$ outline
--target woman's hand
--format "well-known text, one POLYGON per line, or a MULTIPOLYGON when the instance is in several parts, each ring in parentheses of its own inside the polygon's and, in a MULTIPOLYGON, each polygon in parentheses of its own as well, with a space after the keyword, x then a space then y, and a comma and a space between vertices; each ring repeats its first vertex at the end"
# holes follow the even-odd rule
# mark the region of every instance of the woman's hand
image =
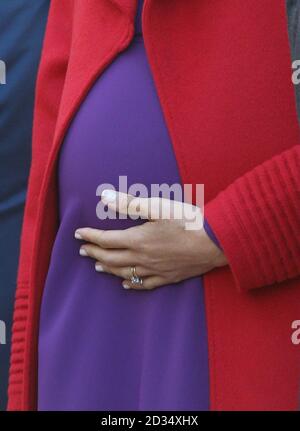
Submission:
POLYGON ((80 254, 95 259, 95 267, 97 271, 110 273, 122 278, 124 288, 145 289, 150 289, 169 284, 176 283, 188 278, 201 275, 217 267, 226 265, 227 261, 223 253, 209 237, 199 223, 200 209, 192 205, 159 198, 138 198, 122 193, 118 193, 110 190, 102 193, 101 200, 111 209, 130 216, 139 215, 149 221, 137 226, 122 230, 111 230, 107 231, 90 228, 83 228, 76 230, 75 237, 86 242, 80 249, 80 254), (132 274, 131 267, 136 267, 136 274, 144 280, 142 284, 135 284, 130 281, 132 274))

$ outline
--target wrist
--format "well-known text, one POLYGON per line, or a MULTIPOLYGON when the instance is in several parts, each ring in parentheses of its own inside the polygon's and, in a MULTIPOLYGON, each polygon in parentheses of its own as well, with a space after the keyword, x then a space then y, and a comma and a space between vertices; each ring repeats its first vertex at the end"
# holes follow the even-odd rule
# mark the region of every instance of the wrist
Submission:
POLYGON ((206 221, 204 224, 202 231, 202 237, 203 245, 207 251, 209 257, 212 264, 213 268, 220 267, 227 265, 228 263, 227 259, 223 251, 219 242, 211 228, 206 221))

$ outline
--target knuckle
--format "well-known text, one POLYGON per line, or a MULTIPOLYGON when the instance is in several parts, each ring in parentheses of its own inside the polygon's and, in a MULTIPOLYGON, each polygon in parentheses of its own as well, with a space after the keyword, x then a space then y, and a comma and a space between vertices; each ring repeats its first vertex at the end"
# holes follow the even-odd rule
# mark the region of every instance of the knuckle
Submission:
POLYGON ((83 246, 83 249, 87 252, 88 256, 94 257, 96 253, 95 254, 95 250, 93 246, 87 244, 83 246))
POLYGON ((108 266, 113 266, 115 262, 115 260, 113 256, 109 254, 105 253, 103 255, 103 262, 108 266))
POLYGON ((105 232, 98 230, 96 234, 95 235, 95 240, 98 245, 105 245, 105 242, 106 232, 105 232))
POLYGON ((87 236, 88 240, 92 242, 96 242, 97 238, 97 233, 94 229, 90 228, 88 228, 87 232, 87 236))
POLYGON ((135 246, 136 251, 139 253, 141 259, 145 259, 145 255, 147 254, 148 248, 147 244, 142 241, 140 241, 136 243, 135 246))
POLYGON ((153 268, 157 268, 161 262, 160 258, 154 255, 151 255, 147 257, 147 259, 148 265, 152 267, 153 268))
POLYGON ((146 251, 148 248, 148 237, 146 233, 142 230, 139 230, 135 235, 133 239, 135 244, 135 246, 138 250, 142 251, 146 251))

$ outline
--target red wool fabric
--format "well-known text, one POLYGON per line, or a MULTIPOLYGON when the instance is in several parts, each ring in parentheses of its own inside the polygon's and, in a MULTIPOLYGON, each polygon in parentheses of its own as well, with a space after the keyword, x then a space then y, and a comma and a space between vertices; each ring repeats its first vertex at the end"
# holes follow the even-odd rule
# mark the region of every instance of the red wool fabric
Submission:
MULTIPOLYGON (((300 196, 300 175, 299 132, 291 74, 291 65, 284 0, 233 0, 226 2, 215 0, 164 1, 145 0, 143 18, 144 40, 149 62, 175 152, 183 183, 205 184, 206 215, 229 259, 229 266, 212 271, 204 276, 209 347, 211 410, 297 410, 300 375, 300 348, 291 343, 291 323, 300 317, 300 196)), ((57 197, 56 168, 57 156, 66 131, 81 102, 97 78, 122 50, 126 49, 133 35, 135 0, 52 0, 37 84, 33 137, 33 155, 22 235, 13 329, 8 410, 35 410, 37 406, 37 348, 40 305, 52 247, 57 229, 57 197)))
POLYGON ((300 270, 300 146, 295 146, 257 167, 237 180, 206 206, 206 217, 213 225, 214 230, 220 241, 228 259, 238 288, 242 290, 246 290, 271 285, 299 276, 300 270))

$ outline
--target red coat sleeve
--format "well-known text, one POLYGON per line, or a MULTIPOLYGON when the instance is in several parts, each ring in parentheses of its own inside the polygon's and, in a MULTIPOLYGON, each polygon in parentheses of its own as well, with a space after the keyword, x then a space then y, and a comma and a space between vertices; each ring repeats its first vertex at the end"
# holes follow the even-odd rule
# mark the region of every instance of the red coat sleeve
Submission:
POLYGON ((226 189, 217 195, 205 208, 205 216, 211 226, 221 245, 227 258, 239 290, 247 290, 277 283, 300 276, 300 145, 291 148, 258 166, 235 181, 226 189))

